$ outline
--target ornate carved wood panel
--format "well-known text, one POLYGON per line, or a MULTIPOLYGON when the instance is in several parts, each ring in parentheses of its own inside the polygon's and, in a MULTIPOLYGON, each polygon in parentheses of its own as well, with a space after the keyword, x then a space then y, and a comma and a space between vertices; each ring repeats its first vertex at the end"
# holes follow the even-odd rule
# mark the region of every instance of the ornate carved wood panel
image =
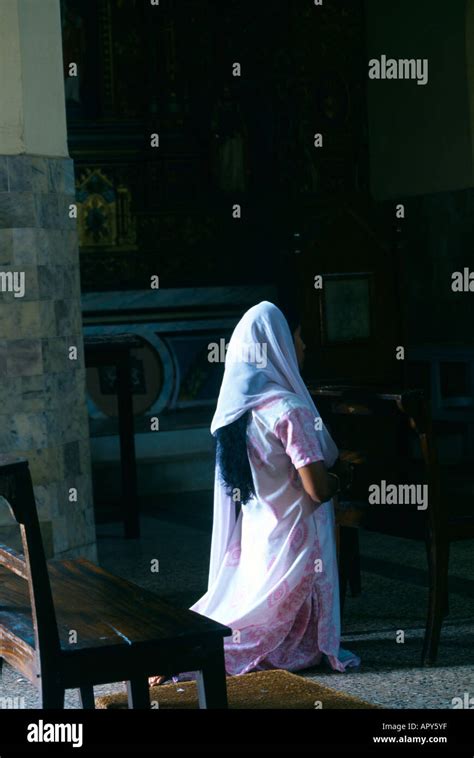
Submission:
POLYGON ((79 63, 79 79, 66 78, 70 154, 75 160, 78 188, 88 206, 81 216, 82 285, 84 290, 146 287, 150 275, 159 274, 164 286, 191 286, 272 281, 278 260, 291 249, 291 236, 303 223, 313 236, 317 231, 318 207, 341 197, 367 194, 367 168, 364 87, 364 23, 361 0, 335 0, 318 9, 309 3, 274 0, 271 5, 243 0, 187 0, 183 2, 161 1, 158 7, 141 0, 62 0, 65 74, 70 61, 79 63), (94 199, 83 196, 91 174, 109 186, 109 200, 97 193, 94 199), (325 149, 318 152, 313 145, 314 131, 325 132, 325 149), (242 204, 242 220, 232 219, 232 203, 242 204), (150 148, 150 134, 158 132, 161 147, 150 148), (241 63, 242 77, 232 77, 232 63, 241 63), (105 221, 116 229, 97 231, 105 221))

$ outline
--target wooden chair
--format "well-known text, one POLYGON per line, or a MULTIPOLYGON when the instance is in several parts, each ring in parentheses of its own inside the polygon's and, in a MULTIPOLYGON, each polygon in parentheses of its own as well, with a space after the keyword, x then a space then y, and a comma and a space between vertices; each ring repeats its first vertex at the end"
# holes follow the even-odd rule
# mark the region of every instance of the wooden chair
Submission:
MULTIPOLYGON (((357 527, 362 527, 369 530, 401 537, 424 541, 427 553, 429 585, 427 620, 421 659, 422 665, 435 663, 437 657, 442 621, 448 610, 448 576, 449 542, 458 537, 460 526, 448 516, 446 500, 441 497, 439 469, 429 410, 421 391, 410 391, 398 393, 332 386, 312 389, 313 397, 321 415, 330 429, 341 451, 341 460, 352 460, 353 480, 350 490, 340 501, 337 508, 336 519, 339 526, 339 569, 342 612, 347 583, 354 594, 360 593, 360 571, 357 527), (392 504, 379 505, 369 504, 368 487, 383 480, 395 484, 428 484, 428 509, 418 510, 416 505, 392 504), (415 441, 418 445, 421 455, 417 462, 414 454, 415 441)), ((468 529, 463 523, 463 537, 474 537, 474 517, 468 529)))
POLYGON ((103 570, 85 559, 46 562, 27 460, 0 456, 0 495, 8 502, 12 515, 20 526, 23 555, 1 544, 0 549, 0 665, 5 660, 39 689, 42 709, 64 708, 65 689, 79 688, 83 708, 94 708, 93 685, 127 680, 129 708, 150 708, 148 676, 161 673, 170 676, 178 672, 196 671, 200 708, 227 708, 223 638, 232 634, 231 629, 192 611, 174 608, 160 600, 155 594, 103 570))

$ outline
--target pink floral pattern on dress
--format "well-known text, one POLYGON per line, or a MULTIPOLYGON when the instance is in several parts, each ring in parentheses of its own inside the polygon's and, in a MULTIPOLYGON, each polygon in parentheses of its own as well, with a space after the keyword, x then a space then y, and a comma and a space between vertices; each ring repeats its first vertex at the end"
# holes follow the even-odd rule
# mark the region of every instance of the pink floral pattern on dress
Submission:
POLYGON ((290 549, 293 551, 298 552, 305 542, 307 538, 308 531, 308 527, 304 520, 299 522, 292 530, 289 543, 290 549))
POLYGON ((220 571, 209 590, 191 609, 228 626, 237 634, 224 638, 225 665, 228 675, 240 675, 251 671, 279 668, 295 671, 319 664, 324 654, 334 670, 342 671, 361 662, 356 655, 340 648, 339 591, 335 541, 335 518, 332 500, 316 508, 302 486, 297 469, 311 462, 323 460, 312 412, 299 397, 290 392, 252 410, 248 431, 249 459, 257 496, 242 509, 241 529, 234 533, 224 560, 226 571, 220 571), (321 561, 321 571, 314 570, 316 560, 321 561))
POLYGON ((241 554, 241 547, 240 543, 236 543, 229 547, 225 558, 224 565, 230 567, 239 565, 241 554))
POLYGON ((305 407, 298 407, 289 411, 279 420, 275 426, 275 433, 281 442, 294 467, 298 468, 318 460, 324 460, 320 445, 314 427, 315 420, 313 414, 309 408, 305 407))
POLYGON ((278 587, 273 591, 269 597, 268 601, 268 605, 271 607, 281 602, 281 600, 285 597, 288 592, 288 583, 285 579, 284 581, 280 583, 278 587))

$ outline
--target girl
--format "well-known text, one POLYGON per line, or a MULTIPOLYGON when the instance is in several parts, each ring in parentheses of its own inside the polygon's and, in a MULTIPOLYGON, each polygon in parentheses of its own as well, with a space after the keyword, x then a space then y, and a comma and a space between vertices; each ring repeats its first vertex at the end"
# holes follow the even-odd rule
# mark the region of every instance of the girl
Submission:
MULTIPOLYGON (((317 665, 325 658, 333 669, 342 672, 361 663, 356 655, 340 647, 339 589, 335 537, 335 516, 332 498, 338 490, 338 478, 327 471, 337 461, 338 450, 323 423, 300 374, 305 349, 299 324, 289 324, 275 304, 263 301, 246 312, 234 330, 227 351, 224 375, 211 430, 217 441, 214 500, 214 514, 208 590, 190 609, 232 628, 234 635, 224 638, 225 665, 228 676, 259 670, 277 668, 296 671, 317 665)), ((184 672, 177 679, 195 679, 194 672, 184 672)), ((150 683, 162 683, 166 677, 152 677, 150 683)))

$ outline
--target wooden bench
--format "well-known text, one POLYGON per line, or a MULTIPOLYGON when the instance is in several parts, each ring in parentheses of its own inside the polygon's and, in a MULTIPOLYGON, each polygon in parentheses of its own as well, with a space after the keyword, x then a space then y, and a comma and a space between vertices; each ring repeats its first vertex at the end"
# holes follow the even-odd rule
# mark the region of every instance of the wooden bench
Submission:
POLYGON ((227 708, 226 677, 224 661, 223 638, 232 634, 231 629, 188 609, 177 609, 163 602, 153 593, 103 570, 88 560, 81 559, 46 562, 28 463, 22 459, 0 456, 0 496, 6 500, 21 532, 23 555, 0 544, 0 666, 4 659, 39 689, 42 709, 63 708, 65 689, 79 688, 83 708, 94 708, 93 686, 118 681, 127 681, 129 708, 150 708, 148 677, 157 674, 173 675, 180 672, 196 671, 200 708, 227 708))

